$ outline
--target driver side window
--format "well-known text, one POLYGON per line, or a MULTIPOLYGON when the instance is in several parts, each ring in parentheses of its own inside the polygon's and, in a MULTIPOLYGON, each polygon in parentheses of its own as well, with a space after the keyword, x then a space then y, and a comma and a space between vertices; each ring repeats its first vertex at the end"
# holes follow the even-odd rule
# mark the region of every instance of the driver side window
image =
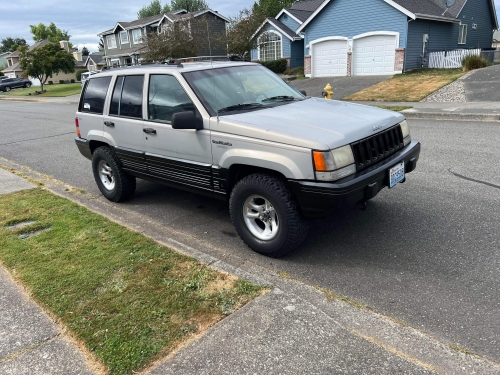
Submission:
POLYGON ((148 103, 148 120, 171 123, 172 116, 176 113, 187 111, 195 111, 195 106, 175 77, 168 75, 151 75, 150 77, 148 103))

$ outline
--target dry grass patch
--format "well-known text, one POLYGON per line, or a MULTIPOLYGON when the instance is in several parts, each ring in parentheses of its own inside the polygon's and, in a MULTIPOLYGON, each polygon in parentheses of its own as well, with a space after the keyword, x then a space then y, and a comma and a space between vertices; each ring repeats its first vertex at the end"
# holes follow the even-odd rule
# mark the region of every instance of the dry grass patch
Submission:
POLYGON ((69 329, 72 335, 100 360, 110 374, 132 374, 146 367, 154 361, 175 351, 178 347, 262 293, 263 288, 215 270, 193 259, 175 252, 138 233, 129 230, 76 204, 41 189, 34 189, 0 196, 0 261, 27 287, 33 298, 69 329), (42 229, 51 229, 33 237, 22 239, 23 235, 35 232, 42 229), (22 222, 34 222, 30 225, 8 228, 22 222))
POLYGON ((377 84, 347 97, 342 100, 357 101, 371 101, 394 102, 418 102, 444 86, 450 84, 466 73, 460 69, 424 69, 409 72, 401 75, 397 75, 390 79, 377 84))

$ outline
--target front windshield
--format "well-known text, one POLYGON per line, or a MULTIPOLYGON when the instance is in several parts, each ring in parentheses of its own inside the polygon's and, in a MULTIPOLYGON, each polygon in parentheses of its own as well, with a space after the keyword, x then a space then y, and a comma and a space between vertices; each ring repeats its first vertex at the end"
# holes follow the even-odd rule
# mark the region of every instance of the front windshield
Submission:
POLYGON ((184 74, 189 83, 205 105, 214 116, 216 112, 222 113, 241 110, 250 110, 284 103, 291 101, 305 99, 303 95, 287 84, 283 80, 266 68, 256 65, 248 65, 189 72, 184 74))

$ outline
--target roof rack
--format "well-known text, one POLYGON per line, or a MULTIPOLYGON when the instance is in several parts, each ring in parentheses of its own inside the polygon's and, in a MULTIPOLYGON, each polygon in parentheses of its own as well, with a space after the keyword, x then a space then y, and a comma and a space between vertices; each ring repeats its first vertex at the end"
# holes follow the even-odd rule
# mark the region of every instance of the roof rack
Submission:
POLYGON ((218 61, 218 62, 225 61, 237 61, 246 62, 242 59, 240 57, 235 55, 230 56, 208 56, 188 57, 184 58, 172 59, 166 61, 160 62, 149 62, 130 64, 126 64, 107 66, 103 66, 102 70, 121 69, 140 66, 151 65, 163 65, 176 66, 180 68, 184 67, 183 63, 209 62, 218 61))

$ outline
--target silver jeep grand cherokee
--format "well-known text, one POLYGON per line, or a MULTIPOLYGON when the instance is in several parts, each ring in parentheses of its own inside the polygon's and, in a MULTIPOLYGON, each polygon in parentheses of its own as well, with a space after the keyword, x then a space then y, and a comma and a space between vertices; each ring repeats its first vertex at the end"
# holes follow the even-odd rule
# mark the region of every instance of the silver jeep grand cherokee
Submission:
POLYGON ((333 214, 340 205, 362 203, 375 197, 380 190, 405 181, 405 176, 416 168, 421 144, 411 140, 409 128, 403 114, 359 105, 308 97, 297 91, 269 70, 255 63, 225 62, 213 63, 155 64, 106 70, 89 78, 83 89, 76 117, 76 143, 81 153, 91 161, 96 183, 104 196, 114 202, 124 201, 134 194, 137 177, 229 201, 229 209, 234 226, 245 243, 256 252, 276 258, 288 253, 301 244, 307 235, 307 219, 320 218, 333 214))

